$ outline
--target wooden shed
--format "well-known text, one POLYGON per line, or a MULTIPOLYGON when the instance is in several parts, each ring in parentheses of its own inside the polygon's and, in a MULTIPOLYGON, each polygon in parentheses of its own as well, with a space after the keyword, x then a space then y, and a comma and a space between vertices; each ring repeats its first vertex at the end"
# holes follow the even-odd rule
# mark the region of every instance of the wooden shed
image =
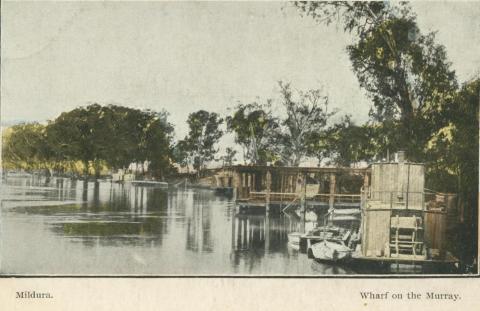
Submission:
POLYGON ((431 191, 425 192, 424 185, 424 175, 425 169, 423 164, 406 162, 401 153, 397 162, 374 163, 371 167, 371 183, 368 189, 365 189, 362 207, 362 256, 379 259, 396 258, 410 260, 420 260, 440 258, 445 257, 445 244, 450 212, 455 210, 456 196, 452 194, 442 194, 431 191))
POLYGON ((400 153, 398 162, 373 163, 371 167, 371 183, 369 189, 365 189, 365 196, 362 210, 363 214, 362 221, 362 254, 368 257, 425 258, 423 209, 424 211, 424 164, 409 163, 404 160, 403 154, 400 153))
POLYGON ((378 201, 384 204, 388 204, 387 208, 394 209, 398 208, 405 209, 423 210, 424 174, 425 170, 423 164, 402 162, 391 162, 389 163, 376 163, 372 164, 371 182, 370 189, 370 199, 373 201, 378 201))

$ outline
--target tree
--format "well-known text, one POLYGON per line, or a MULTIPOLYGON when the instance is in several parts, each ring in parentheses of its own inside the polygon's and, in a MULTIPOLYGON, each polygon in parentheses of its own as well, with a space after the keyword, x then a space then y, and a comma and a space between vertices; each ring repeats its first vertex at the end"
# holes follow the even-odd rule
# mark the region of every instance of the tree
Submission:
POLYGON ((173 157, 172 145, 174 128, 167 120, 168 115, 165 111, 158 113, 150 111, 144 111, 144 114, 148 117, 149 121, 145 130, 145 137, 146 159, 149 163, 149 170, 155 177, 163 179, 172 169, 171 160, 173 157))
POLYGON ((51 150, 51 146, 46 143, 45 134, 45 126, 35 122, 33 123, 25 123, 13 126, 7 130, 3 140, 2 152, 3 156, 3 162, 12 167, 16 167, 24 169, 44 169, 49 168, 49 161, 52 153, 51 150))
POLYGON ((104 125, 100 125, 99 118, 102 108, 99 104, 94 104, 89 106, 77 108, 69 112, 64 112, 51 123, 48 125, 48 135, 55 144, 57 149, 61 150, 61 154, 68 160, 80 160, 83 164, 84 175, 88 176, 90 165, 97 160, 96 168, 98 168, 98 162, 102 157, 103 150, 110 137, 111 139, 111 133, 103 133, 103 135, 98 135, 101 133, 100 128, 104 125))
POLYGON ((112 136, 108 142, 108 154, 105 158, 108 165, 114 169, 123 169, 127 167, 132 163, 144 163, 146 160, 145 132, 150 117, 148 112, 144 112, 140 110, 116 105, 109 105, 104 108, 106 113, 103 118, 102 122, 106 123, 112 136))
POLYGON ((185 139, 190 155, 194 162, 194 167, 197 171, 200 177, 201 172, 205 167, 206 162, 213 160, 216 153, 218 151, 215 147, 224 132, 218 127, 223 123, 223 119, 216 113, 210 113, 204 110, 200 110, 190 114, 187 121, 189 127, 189 131, 188 135, 185 139))
POLYGON ((173 152, 173 158, 175 162, 179 164, 182 168, 187 168, 187 172, 189 172, 189 166, 194 162, 191 158, 191 148, 189 144, 188 140, 179 140, 174 147, 173 152))
POLYGON ((445 48, 435 43, 435 33, 422 35, 418 28, 415 15, 407 3, 393 5, 383 2, 297 2, 296 4, 300 11, 320 22, 328 25, 337 18, 344 24, 344 31, 356 33, 356 42, 346 47, 353 69, 362 87, 366 89, 373 102, 374 106, 371 117, 378 122, 400 120, 398 129, 401 133, 399 144, 407 150, 410 160, 424 160, 423 146, 433 134, 445 125, 445 107, 452 104, 453 96, 457 87, 455 75, 446 58, 445 48))
POLYGON ((98 179, 102 167, 106 165, 113 169, 124 168, 133 163, 141 163, 150 162, 152 172, 157 176, 163 176, 170 165, 173 126, 167 122, 168 113, 164 112, 159 113, 148 110, 143 111, 115 105, 102 106, 94 103, 85 107, 80 107, 68 112, 64 112, 47 126, 47 139, 54 148, 54 157, 56 161, 82 161, 84 173, 86 177, 92 167, 98 179))
POLYGON ((227 147, 224 154, 221 159, 222 159, 222 166, 232 166, 234 161, 236 161, 235 154, 236 156, 237 151, 229 147, 227 147))
POLYGON ((239 104, 236 106, 232 116, 227 117, 227 129, 235 134, 235 142, 241 145, 243 152, 243 158, 253 164, 258 165, 275 160, 275 156, 273 151, 274 143, 274 137, 279 128, 279 124, 277 119, 273 117, 271 110, 271 100, 267 100, 266 104, 253 103, 247 104, 239 104))
POLYGON ((371 160, 374 156, 374 147, 372 137, 375 132, 375 128, 373 128, 367 124, 360 126, 356 125, 352 120, 350 115, 346 115, 341 118, 340 122, 336 123, 327 130, 324 152, 322 155, 324 158, 328 158, 331 163, 341 166, 347 167, 358 162, 371 160))
POLYGON ((312 149, 312 139, 319 138, 318 134, 324 131, 330 117, 334 115, 336 111, 328 112, 328 97, 322 94, 322 90, 310 90, 306 92, 298 91, 298 96, 294 96, 289 83, 285 83, 279 82, 282 104, 286 111, 286 118, 281 121, 282 129, 277 136, 277 145, 280 149, 279 152, 283 162, 297 167, 306 156, 315 154, 315 150, 312 149))
POLYGON ((428 180, 427 187, 446 192, 458 192, 459 204, 464 210, 463 218, 465 236, 459 238, 457 242, 462 245, 466 241, 472 242, 461 248, 461 256, 471 262, 472 258, 476 258, 478 223, 478 198, 479 150, 479 135, 478 131, 479 121, 480 87, 480 78, 478 77, 464 84, 455 97, 455 105, 450 106, 449 113, 450 119, 449 123, 435 134, 426 146, 426 152, 430 153, 437 160, 429 163, 428 180))

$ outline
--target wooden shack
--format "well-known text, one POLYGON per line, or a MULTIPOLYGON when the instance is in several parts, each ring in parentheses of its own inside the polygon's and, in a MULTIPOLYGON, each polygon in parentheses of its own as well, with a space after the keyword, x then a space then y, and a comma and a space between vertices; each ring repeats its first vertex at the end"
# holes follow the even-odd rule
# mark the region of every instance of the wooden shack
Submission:
POLYGON ((372 164, 372 179, 370 187, 370 201, 383 205, 382 208, 393 209, 406 209, 423 210, 424 174, 424 165, 417 163, 410 163, 406 162, 402 154, 397 162, 377 163, 372 164))
MULTIPOLYGON (((371 185, 365 190, 362 208, 362 255, 366 257, 380 259, 426 260, 433 257, 438 258, 445 254, 445 235, 447 224, 447 211, 439 204, 431 201, 439 200, 438 196, 425 194, 424 183, 424 164, 406 162, 402 153, 400 153, 397 162, 391 162, 375 163, 371 165, 371 185)), ((453 200, 449 197, 446 201, 452 204, 453 200)))

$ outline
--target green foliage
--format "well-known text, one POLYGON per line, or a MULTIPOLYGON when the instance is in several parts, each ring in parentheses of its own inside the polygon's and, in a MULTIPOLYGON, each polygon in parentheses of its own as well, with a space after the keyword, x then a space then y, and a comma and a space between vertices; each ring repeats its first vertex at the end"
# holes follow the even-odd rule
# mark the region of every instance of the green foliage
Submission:
POLYGON ((444 191, 459 191, 463 189, 468 193, 474 194, 478 193, 478 160, 479 156, 478 152, 479 148, 478 123, 480 84, 480 77, 464 85, 455 97, 454 105, 448 107, 449 123, 434 134, 425 147, 425 151, 438 161, 430 164, 432 174, 440 175, 440 172, 447 172, 443 176, 444 178, 439 178, 434 186, 444 191), (446 182, 445 176, 457 176, 457 182, 452 184, 456 187, 445 189, 446 182))
POLYGON ((224 166, 232 166, 234 161, 236 161, 235 154, 236 156, 237 151, 229 147, 227 147, 225 151, 225 153, 221 158, 224 166))
POLYGON ((189 164, 190 166, 193 162, 190 155, 190 149, 189 142, 186 140, 179 140, 173 149, 173 157, 174 161, 180 165, 181 167, 189 169, 189 164))
POLYGON ((220 125, 223 123, 223 119, 216 113, 212 112, 210 113, 204 110, 200 110, 190 114, 187 121, 189 128, 188 136, 184 140, 185 142, 182 148, 186 148, 189 156, 193 161, 194 168, 199 172, 204 169, 207 162, 213 160, 216 153, 218 151, 215 146, 223 135, 223 131, 220 129, 220 125))
POLYGON ((421 35, 416 22, 416 18, 408 4, 389 5, 383 2, 300 2, 296 4, 301 11, 322 23, 328 24, 338 18, 343 23, 345 31, 356 33, 356 42, 346 47, 355 73, 361 86, 367 91, 373 102, 374 108, 371 112, 372 119, 381 122, 393 122, 400 120, 394 137, 389 137, 390 141, 396 141, 396 149, 405 149, 411 160, 425 161, 426 155, 423 147, 433 134, 448 123, 445 118, 446 107, 452 104, 457 85, 455 74, 446 58, 445 48, 435 43, 435 33, 421 35))
POLYGON ((174 127, 167 121, 168 114, 166 112, 158 113, 147 111, 144 113, 149 116, 147 125, 144 131, 145 150, 146 160, 150 163, 149 170, 154 176, 161 178, 168 174, 172 171, 171 160, 173 157, 172 144, 174 127))
POLYGON ((94 171, 97 178, 105 165, 113 169, 124 168, 131 163, 149 161, 152 174, 160 177, 170 169, 171 147, 173 131, 173 126, 167 122, 167 116, 166 112, 158 113, 149 110, 143 111, 115 105, 103 106, 95 104, 84 107, 80 107, 63 113, 45 126, 36 123, 11 127, 9 135, 5 137, 5 160, 11 162, 13 167, 21 167, 22 163, 31 163, 30 168, 35 169, 34 163, 43 163, 58 171, 73 170, 74 163, 80 160, 83 164, 83 174, 88 175, 91 167, 94 171))
POLYGON ((320 156, 328 159, 332 163, 341 166, 348 167, 352 164, 362 161, 368 161, 374 157, 374 146, 371 138, 373 136, 376 129, 368 125, 359 126, 354 124, 350 115, 345 115, 342 119, 327 130, 325 141, 325 145, 320 156))
POLYGON ((298 166, 302 160, 309 156, 318 156, 324 148, 325 137, 327 122, 337 111, 328 112, 328 98, 322 94, 320 89, 314 90, 293 92, 289 83, 279 82, 281 101, 275 105, 276 111, 283 107, 284 116, 274 116, 272 109, 273 100, 267 100, 266 104, 260 104, 256 102, 248 104, 238 104, 231 116, 227 117, 227 129, 235 134, 235 141, 243 147, 244 153, 244 158, 253 164, 263 165, 269 162, 285 165, 298 166))
POLYGON ((458 236, 452 241, 457 250, 457 254, 467 262, 477 257, 478 241, 477 235, 478 229, 478 207, 479 141, 479 129, 480 79, 478 77, 464 85, 455 97, 454 105, 448 107, 449 123, 432 136, 425 149, 436 160, 430 163, 427 177, 428 187, 446 192, 457 192, 459 205, 463 210, 463 230, 458 230, 458 236))
POLYGON ((79 160, 83 162, 84 166, 84 173, 88 174, 89 164, 95 162, 93 166, 98 166, 99 161, 105 158, 112 133, 106 122, 102 122, 105 113, 102 106, 94 104, 89 106, 77 108, 69 112, 62 113, 56 120, 48 125, 47 130, 49 141, 54 143, 52 146, 58 151, 58 155, 66 160, 79 160))
POLYGON ((279 82, 281 97, 282 95, 282 104, 286 112, 286 118, 281 121, 282 128, 277 137, 277 145, 282 162, 294 166, 298 166, 303 159, 307 156, 318 154, 317 146, 311 142, 324 132, 329 118, 334 115, 336 111, 328 112, 328 97, 322 94, 322 90, 310 90, 306 92, 299 91, 296 97, 291 90, 290 84, 279 82))
POLYGON ((279 127, 279 123, 277 119, 272 116, 271 106, 271 102, 269 99, 266 104, 253 103, 247 104, 239 104, 234 108, 233 115, 226 118, 228 131, 235 133, 235 141, 242 146, 244 153, 244 159, 249 161, 253 164, 260 165, 275 159, 273 150, 274 148, 274 139, 279 127))
POLYGON ((45 126, 38 123, 31 123, 29 124, 20 124, 9 128, 3 138, 3 148, 2 152, 3 156, 3 160, 7 166, 17 166, 23 169, 34 169, 47 168, 47 162, 52 152, 48 145, 44 143, 46 135, 45 130, 45 126))

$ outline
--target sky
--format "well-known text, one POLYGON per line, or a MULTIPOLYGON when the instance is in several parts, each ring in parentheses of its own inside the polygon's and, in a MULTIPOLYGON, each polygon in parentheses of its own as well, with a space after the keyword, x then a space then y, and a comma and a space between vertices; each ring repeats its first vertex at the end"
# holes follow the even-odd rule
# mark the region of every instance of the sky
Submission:
MULTIPOLYGON (((353 73, 344 47, 354 39, 343 32, 340 25, 318 25, 310 18, 301 16, 288 3, 276 2, 221 3, 165 2, 60 2, 54 3, 26 2, 2 2, 1 31, 1 124, 10 124, 21 121, 44 121, 55 118, 62 112, 93 102, 104 104, 114 103, 138 108, 165 109, 170 113, 170 120, 176 127, 177 138, 183 138, 187 131, 186 122, 189 113, 202 109, 224 114, 239 101, 244 103, 278 97, 278 80, 290 82, 295 90, 322 88, 329 97, 332 106, 338 108, 342 114, 350 113, 357 122, 365 122, 371 104, 353 73)), ((480 2, 417 2, 413 4, 421 31, 437 31, 437 42, 444 44, 460 82, 467 80, 480 69, 480 2)))

